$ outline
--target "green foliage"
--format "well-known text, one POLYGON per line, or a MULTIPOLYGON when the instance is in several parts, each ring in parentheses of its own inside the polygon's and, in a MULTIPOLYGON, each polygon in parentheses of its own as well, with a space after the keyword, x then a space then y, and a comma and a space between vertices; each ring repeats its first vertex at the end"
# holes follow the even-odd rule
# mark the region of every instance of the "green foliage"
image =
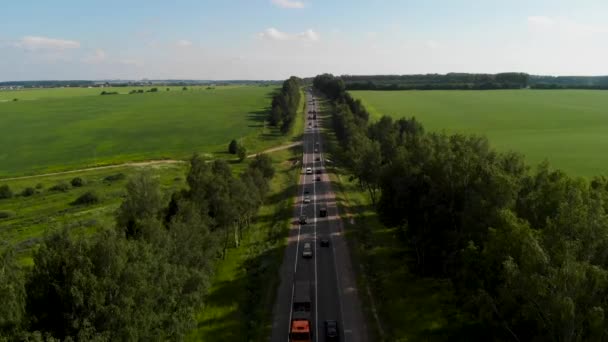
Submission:
POLYGON ((340 77, 345 81, 347 90, 410 90, 414 89, 427 90, 446 90, 463 89, 467 90, 478 89, 517 89, 524 88, 529 84, 530 75, 523 73, 508 72, 510 73, 487 74, 449 73, 444 75, 438 74, 414 75, 381 75, 359 76, 349 76, 347 75, 340 77))
POLYGON ((12 190, 10 189, 9 185, 5 184, 0 186, 0 199, 5 199, 12 198, 13 194, 12 190))
POLYGON ((126 176, 122 173, 116 173, 118 174, 113 174, 105 177, 104 180, 109 182, 113 182, 122 180, 126 178, 126 176))
POLYGON ((67 192, 70 188, 67 182, 62 181, 58 183, 50 188, 49 187, 49 191, 63 192, 67 192))
POLYGON ((26 188, 22 190, 21 195, 25 197, 28 197, 34 195, 36 192, 34 188, 32 187, 26 187, 26 188))
POLYGON ((70 183, 73 187, 82 187, 84 184, 84 180, 80 177, 76 177, 72 179, 70 183))
POLYGON ((247 156, 247 149, 241 144, 239 144, 237 148, 237 155, 240 162, 242 162, 247 156))
POLYGON ((24 277, 20 269, 14 256, 13 250, 9 248, 5 250, 0 250, 0 303, 3 303, 0 306, 0 340, 5 336, 12 334, 22 325, 25 311, 25 298, 24 277))
POLYGON ((0 210, 0 219, 4 219, 13 217, 15 216, 15 212, 10 210, 0 210))
POLYGON ((238 143, 234 138, 230 143, 228 147, 228 152, 231 154, 236 154, 238 149, 238 143))
POLYGON ((158 181, 148 172, 144 172, 136 175, 130 179, 126 186, 126 196, 116 214, 116 221, 118 229, 123 232, 130 238, 136 238, 146 233, 142 231, 151 220, 157 219, 161 209, 162 204, 158 181))
POLYGON ((95 204, 99 202, 99 196, 93 191, 87 191, 81 195, 71 203, 74 205, 90 205, 95 204))
POLYGON ((280 91, 273 97, 269 120, 270 124, 273 126, 280 127, 282 133, 285 134, 290 130, 293 125, 297 113, 301 98, 300 86, 301 82, 299 78, 292 76, 284 82, 280 91))

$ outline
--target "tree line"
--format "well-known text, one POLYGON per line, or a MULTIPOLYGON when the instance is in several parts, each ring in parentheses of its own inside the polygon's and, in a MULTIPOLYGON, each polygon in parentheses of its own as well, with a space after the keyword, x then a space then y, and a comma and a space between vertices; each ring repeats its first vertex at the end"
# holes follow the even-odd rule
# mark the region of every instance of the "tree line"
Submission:
POLYGON ((148 173, 141 173, 130 179, 126 186, 126 195, 116 214, 115 227, 102 230, 90 236, 79 236, 64 230, 47 235, 34 255, 33 267, 20 267, 11 248, 3 248, 0 256, 0 341, 105 341, 148 340, 152 341, 181 340, 194 326, 195 312, 202 306, 216 262, 224 256, 228 248, 238 247, 242 231, 250 225, 269 190, 269 182, 275 173, 269 156, 257 155, 240 175, 234 176, 227 162, 223 160, 208 161, 195 154, 190 161, 190 168, 187 174, 187 188, 173 193, 168 200, 161 193, 158 180, 148 173))
POLYGON ((528 86, 529 78, 529 74, 512 72, 510 73, 488 74, 454 73, 442 74, 400 75, 383 75, 357 76, 345 75, 341 77, 345 83, 346 90, 454 90, 458 89, 467 90, 508 89, 520 89, 528 86))
POLYGON ((283 82, 282 88, 273 96, 272 102, 272 106, 269 117, 269 122, 272 126, 279 127, 282 133, 284 134, 288 132, 294 123, 301 97, 300 86, 301 80, 294 76, 293 76, 283 82))
POLYGON ((330 75, 322 75, 315 79, 315 86, 333 99, 332 122, 340 147, 338 160, 369 194, 380 219, 386 226, 398 228, 398 239, 408 252, 402 257, 405 264, 419 276, 448 279, 453 286, 464 323, 459 331, 451 332, 451 336, 465 340, 544 341, 598 341, 608 339, 608 179, 601 175, 588 180, 572 177, 543 163, 534 168, 526 164, 522 156, 513 152, 501 153, 492 149, 486 138, 473 135, 430 133, 414 118, 393 119, 387 115, 370 124, 364 108, 345 93, 333 98, 336 89, 342 88, 341 80, 330 75))

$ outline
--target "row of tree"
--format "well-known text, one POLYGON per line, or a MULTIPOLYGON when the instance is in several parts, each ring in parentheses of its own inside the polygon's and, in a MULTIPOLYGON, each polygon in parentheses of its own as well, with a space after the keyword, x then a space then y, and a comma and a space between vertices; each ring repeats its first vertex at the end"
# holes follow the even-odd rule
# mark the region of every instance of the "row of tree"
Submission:
MULTIPOLYGON (((546 162, 533 170, 516 153, 497 153, 484 137, 427 133, 415 118, 394 120, 386 115, 373 124, 366 121, 363 109, 345 95, 334 100, 333 124, 340 144, 341 162, 369 193, 381 219, 387 226, 398 227, 400 241, 409 252, 403 259, 410 269, 422 276, 449 279, 457 293, 458 306, 469 322, 460 332, 465 340, 563 341, 608 340, 608 178, 598 176, 590 181, 571 177, 558 170, 551 170, 546 162)), ((325 76, 321 92, 339 88, 340 79, 325 76), (336 83, 330 87, 328 81, 336 83)))
POLYGON ((35 254, 33 268, 19 268, 11 249, 4 249, 0 256, 0 341, 9 340, 84 341, 181 340, 193 328, 195 313, 201 306, 216 262, 232 246, 238 246, 241 232, 249 226, 269 189, 269 182, 275 173, 270 158, 265 155, 257 155, 239 176, 234 176, 225 160, 210 162, 196 155, 190 161, 190 169, 187 176, 187 188, 172 194, 170 201, 164 200, 157 180, 148 173, 138 174, 127 183, 125 200, 117 211, 115 229, 105 229, 90 236, 75 236, 66 230, 46 236, 35 254))
POLYGON ((269 123, 273 126, 280 127, 282 133, 284 134, 288 132, 294 123, 301 97, 300 85, 301 81, 298 77, 292 76, 284 82, 281 89, 274 96, 272 100, 272 106, 269 118, 269 123))
POLYGON ((530 75, 523 73, 513 73, 485 74, 455 73, 441 74, 401 75, 383 75, 355 76, 345 75, 341 77, 345 83, 347 90, 452 90, 456 89, 471 90, 500 89, 518 89, 527 87, 530 75))

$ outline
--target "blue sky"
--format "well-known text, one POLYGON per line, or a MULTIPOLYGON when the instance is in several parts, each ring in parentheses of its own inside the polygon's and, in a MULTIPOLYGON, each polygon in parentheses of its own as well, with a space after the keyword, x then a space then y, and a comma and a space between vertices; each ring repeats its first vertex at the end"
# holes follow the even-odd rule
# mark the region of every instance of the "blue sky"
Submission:
POLYGON ((283 79, 290 75, 309 76, 324 72, 339 74, 384 74, 521 71, 536 74, 567 75, 608 75, 608 1, 520 0, 503 1, 485 0, 383 0, 356 1, 334 0, 147 1, 61 1, 42 1, 24 0, 5 3, 0 14, 0 81, 38 79, 129 79, 152 78, 225 79, 283 79))

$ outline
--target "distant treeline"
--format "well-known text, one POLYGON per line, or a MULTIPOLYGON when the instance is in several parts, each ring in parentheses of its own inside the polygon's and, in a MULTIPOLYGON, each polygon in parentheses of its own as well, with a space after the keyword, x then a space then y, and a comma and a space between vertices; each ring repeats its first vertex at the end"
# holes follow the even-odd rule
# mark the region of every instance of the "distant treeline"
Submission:
MULTIPOLYGON (((10 247, 1 245, 0 257, 0 341, 182 341, 195 326, 196 313, 202 308, 218 260, 225 257, 227 248, 239 246, 243 230, 249 228, 266 196, 274 171, 270 157, 261 153, 255 157, 241 174, 235 176, 225 160, 208 161, 197 155, 192 157, 187 175, 187 188, 174 192, 169 199, 161 192, 159 182, 149 173, 138 174, 128 181, 123 202, 115 212, 115 226, 83 237, 65 230, 48 234, 34 253, 32 267, 21 267, 10 247)), ((251 304, 244 308, 243 319, 254 321, 259 320, 258 306, 251 304)), ((238 295, 252 303, 259 299, 262 286, 258 286, 238 295)), ((264 276, 264 266, 251 263, 247 271, 250 276, 264 276)))
MULTIPOLYGON (((450 316, 450 328, 435 332, 438 340, 481 341, 608 341, 608 177, 597 177, 587 180, 572 177, 543 163, 535 170, 526 164, 522 156, 515 153, 500 153, 491 148, 487 138, 468 135, 425 132, 422 125, 414 118, 393 119, 387 115, 372 123, 365 108, 344 91, 343 81, 330 75, 316 77, 313 85, 333 100, 332 123, 339 144, 335 159, 368 193, 380 219, 386 226, 398 229, 395 236, 405 251, 392 257, 401 259, 404 267, 420 277, 446 280, 455 295, 445 302, 445 312, 457 311, 450 316)), ((388 336, 388 340, 397 340, 397 336, 388 336)))
POLYGON ((280 127, 282 133, 287 133, 293 124, 301 98, 300 86, 301 82, 299 78, 292 76, 284 82, 280 91, 276 94, 274 96, 272 100, 272 106, 269 117, 269 121, 272 126, 280 127))
POLYGON ((608 76, 594 76, 590 77, 582 76, 538 76, 521 73, 509 72, 511 73, 487 74, 453 73, 443 74, 397 75, 376 75, 362 76, 344 75, 340 77, 344 82, 347 90, 468 90, 505 89, 519 89, 524 88, 547 89, 608 89, 608 76))
POLYGON ((155 80, 133 81, 104 81, 82 80, 51 80, 37 81, 12 81, 0 82, 0 87, 11 87, 36 88, 40 87, 44 88, 61 87, 95 87, 106 86, 119 87, 142 86, 183 86, 206 85, 214 85, 218 86, 227 85, 273 85, 280 84, 280 81, 266 80, 220 80, 216 81, 206 80, 155 80))

